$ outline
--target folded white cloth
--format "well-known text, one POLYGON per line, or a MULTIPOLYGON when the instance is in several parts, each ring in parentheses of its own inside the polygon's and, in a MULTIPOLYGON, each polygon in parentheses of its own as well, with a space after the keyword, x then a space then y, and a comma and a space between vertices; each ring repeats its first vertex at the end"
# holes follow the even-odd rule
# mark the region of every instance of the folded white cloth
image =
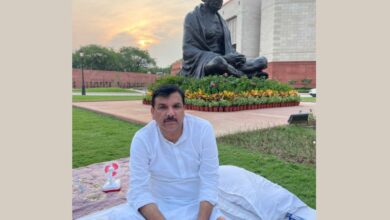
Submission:
POLYGON ((259 220, 278 220, 289 219, 285 217, 289 212, 306 220, 311 220, 315 219, 315 211, 309 207, 293 194, 284 188, 268 180, 261 176, 239 167, 227 165, 227 166, 219 166, 219 199, 218 206, 223 214, 232 219, 259 220))
MULTIPOLYGON (((279 185, 275 184, 264 178, 256 174, 239 167, 227 165, 219 167, 219 200, 217 205, 226 218, 226 220, 288 220, 287 213, 290 213, 304 220, 316 220, 316 211, 309 207, 293 194, 279 185)), ((104 210, 79 218, 79 220, 130 220, 143 219, 139 213, 132 213, 127 202, 120 205, 104 210)))

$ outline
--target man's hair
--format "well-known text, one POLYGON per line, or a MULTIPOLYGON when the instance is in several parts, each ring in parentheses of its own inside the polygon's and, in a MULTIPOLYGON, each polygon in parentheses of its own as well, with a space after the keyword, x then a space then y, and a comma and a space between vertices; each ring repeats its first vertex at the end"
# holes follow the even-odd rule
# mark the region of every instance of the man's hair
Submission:
POLYGON ((158 97, 168 97, 173 93, 178 92, 180 95, 182 99, 183 105, 185 104, 185 96, 183 91, 177 86, 172 84, 167 84, 169 85, 163 85, 159 87, 153 91, 152 100, 152 107, 156 106, 155 105, 155 99, 158 97))

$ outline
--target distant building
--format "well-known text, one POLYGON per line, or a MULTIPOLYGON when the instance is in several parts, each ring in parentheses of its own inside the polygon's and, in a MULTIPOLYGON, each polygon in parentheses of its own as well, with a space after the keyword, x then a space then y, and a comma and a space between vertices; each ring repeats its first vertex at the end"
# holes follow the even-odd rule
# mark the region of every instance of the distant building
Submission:
POLYGON ((270 74, 270 78, 279 80, 285 82, 292 80, 296 81, 295 86, 303 86, 302 80, 311 80, 310 87, 315 87, 316 83, 316 4, 315 0, 230 0, 224 4, 219 13, 226 20, 232 36, 232 43, 236 50, 250 58, 256 57, 260 55, 267 57, 270 66, 265 70, 270 74))

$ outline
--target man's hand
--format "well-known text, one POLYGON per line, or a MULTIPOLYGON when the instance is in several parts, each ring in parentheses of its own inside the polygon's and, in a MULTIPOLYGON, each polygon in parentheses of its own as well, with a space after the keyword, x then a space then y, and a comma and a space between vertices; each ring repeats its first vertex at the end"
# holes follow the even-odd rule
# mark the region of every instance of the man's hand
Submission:
POLYGON ((201 201, 200 204, 199 212, 197 220, 209 220, 213 207, 213 205, 207 201, 201 201))
POLYGON ((242 66, 246 61, 246 59, 244 55, 237 53, 230 53, 223 56, 223 58, 231 65, 237 68, 238 67, 242 66))
POLYGON ((139 212, 143 215, 146 220, 165 220, 165 218, 159 210, 156 204, 152 203, 141 207, 140 209, 139 207, 139 212))

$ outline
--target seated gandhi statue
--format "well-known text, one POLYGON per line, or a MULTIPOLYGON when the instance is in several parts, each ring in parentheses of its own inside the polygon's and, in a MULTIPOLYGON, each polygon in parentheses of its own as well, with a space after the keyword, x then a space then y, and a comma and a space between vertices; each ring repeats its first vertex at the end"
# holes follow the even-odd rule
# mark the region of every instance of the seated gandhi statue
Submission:
POLYGON ((267 67, 267 59, 262 56, 252 59, 248 59, 243 55, 236 52, 232 45, 231 40, 230 32, 225 21, 217 11, 222 8, 223 0, 201 0, 204 2, 198 6, 191 12, 186 15, 184 23, 183 52, 183 63, 180 75, 198 78, 209 75, 216 74, 227 74, 239 77, 246 75, 250 78, 253 76, 268 78, 268 74, 261 71, 267 67))

